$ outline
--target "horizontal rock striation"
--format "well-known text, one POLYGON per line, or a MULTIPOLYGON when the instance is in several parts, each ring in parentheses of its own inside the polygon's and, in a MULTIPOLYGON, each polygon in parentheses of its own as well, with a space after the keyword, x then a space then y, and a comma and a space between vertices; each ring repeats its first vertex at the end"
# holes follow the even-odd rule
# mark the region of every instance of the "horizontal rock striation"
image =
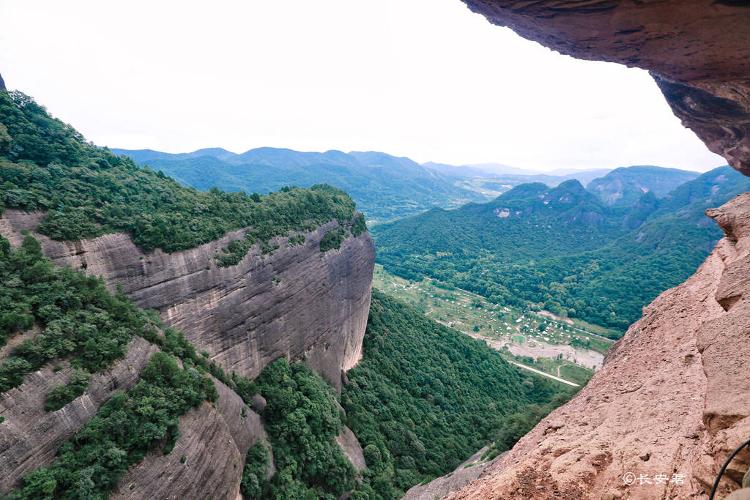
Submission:
MULTIPOLYGON (((705 498, 723 461, 735 447, 750 435, 750 300, 750 194, 744 194, 709 213, 727 233, 697 272, 683 284, 665 292, 644 309, 644 317, 633 325, 608 355, 603 367, 572 401, 553 412, 524 437, 508 454, 495 460, 478 479, 449 498, 640 498, 705 498), (651 483, 640 484, 638 478, 643 473, 651 483), (668 478, 654 482, 654 477, 668 478)), ((720 497, 739 486, 742 474, 750 465, 750 452, 744 452, 734 461, 722 486, 720 497)))
POLYGON ((111 497, 117 499, 168 499, 203 498, 234 499, 239 497, 240 485, 247 450, 259 439, 266 439, 259 416, 247 407, 238 395, 219 381, 214 379, 219 395, 217 402, 213 404, 205 402, 199 407, 180 417, 180 434, 171 452, 165 455, 159 452, 151 453, 141 462, 130 469, 120 482, 117 490, 111 497))
MULTIPOLYGON (((214 257, 232 240, 242 237, 242 231, 235 231, 216 241, 190 250, 168 254, 159 250, 147 253, 140 250, 126 234, 110 234, 89 240, 70 242, 58 242, 36 233, 45 253, 56 264, 69 266, 103 278, 111 290, 119 287, 140 306, 158 310, 166 323, 182 330, 193 344, 228 371, 251 377, 256 376, 267 364, 281 356, 304 361, 339 389, 341 385, 341 373, 354 366, 360 358, 362 342, 368 316, 375 247, 368 233, 346 239, 339 249, 323 253, 319 249, 320 239, 338 223, 332 222, 307 234, 304 245, 289 246, 286 238, 276 238, 272 241, 280 247, 271 254, 263 255, 255 246, 239 264, 229 267, 218 267, 214 257)), ((34 231, 44 214, 6 210, 0 222, 0 234, 18 244, 23 230, 34 231)))
POLYGON ((46 395, 53 387, 66 383, 73 369, 61 362, 63 368, 55 371, 55 362, 26 376, 23 384, 0 395, 0 415, 5 419, 0 425, 0 495, 9 492, 24 475, 52 461, 60 445, 71 437, 96 414, 100 406, 118 390, 125 390, 135 385, 143 368, 158 348, 137 336, 131 341, 126 356, 109 370, 93 375, 86 392, 59 410, 47 413, 44 409, 46 395))
POLYGON ((727 0, 668 0, 646 1, 608 0, 462 0, 474 11, 483 15, 492 23, 509 27, 521 35, 567 55, 583 59, 610 61, 650 70, 676 115, 703 140, 712 151, 725 157, 731 165, 746 174, 750 174, 750 9, 747 2, 727 0))

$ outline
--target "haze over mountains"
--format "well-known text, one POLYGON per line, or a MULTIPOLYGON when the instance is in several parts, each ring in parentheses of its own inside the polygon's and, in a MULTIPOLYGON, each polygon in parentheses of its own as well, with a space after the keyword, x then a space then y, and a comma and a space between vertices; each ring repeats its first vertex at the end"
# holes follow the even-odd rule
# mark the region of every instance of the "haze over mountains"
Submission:
POLYGON ((371 223, 386 223, 372 230, 378 244, 378 259, 389 271, 412 280, 430 276, 510 305, 544 308, 558 314, 572 316, 621 331, 639 315, 641 307, 665 289, 682 281, 699 264, 721 233, 703 214, 705 208, 722 204, 747 186, 745 178, 725 167, 703 174, 684 170, 646 165, 597 170, 536 172, 500 164, 450 165, 431 162, 421 165, 409 159, 378 152, 300 152, 286 149, 262 148, 236 154, 217 147, 179 155, 147 150, 113 150, 198 189, 217 188, 265 193, 289 185, 304 187, 326 182, 349 192, 371 223))
POLYGON ((588 190, 577 180, 569 180, 553 188, 536 182, 517 186, 489 203, 472 204, 450 211, 435 209, 423 214, 372 228, 378 247, 378 260, 391 272, 413 280, 429 276, 486 296, 497 302, 544 309, 613 328, 624 329, 640 315, 641 308, 662 291, 681 282, 691 274, 721 236, 721 232, 704 214, 706 208, 720 205, 750 187, 748 178, 725 166, 695 177, 693 173, 653 167, 634 167, 630 169, 618 169, 590 183, 588 190))
POLYGON ((187 185, 204 190, 214 187, 225 190, 268 193, 289 185, 304 187, 325 183, 338 187, 351 195, 370 223, 379 223, 412 215, 434 208, 455 208, 469 202, 488 201, 517 185, 528 182, 541 182, 553 186, 570 179, 576 179, 585 184, 608 173, 607 169, 571 171, 539 172, 497 164, 487 164, 460 166, 429 162, 422 165, 409 159, 380 152, 345 152, 333 150, 324 152, 302 152, 286 149, 263 147, 237 154, 221 148, 207 148, 188 153, 167 153, 150 150, 113 149, 114 153, 128 156, 141 165, 147 165, 168 175, 187 185))

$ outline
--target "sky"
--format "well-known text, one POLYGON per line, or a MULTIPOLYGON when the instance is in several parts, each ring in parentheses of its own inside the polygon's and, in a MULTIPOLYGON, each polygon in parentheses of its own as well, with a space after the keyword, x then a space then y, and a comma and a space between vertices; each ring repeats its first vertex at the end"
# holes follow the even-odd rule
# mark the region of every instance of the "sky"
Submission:
POLYGON ((726 163, 675 118, 650 76, 644 71, 607 63, 582 61, 560 55, 471 13, 460 0, 158 0, 103 1, 99 0, 0 0, 0 71, 8 87, 24 91, 100 146, 182 152, 208 147, 222 147, 237 152, 260 146, 286 147, 304 151, 345 150, 376 150, 424 161, 464 164, 493 162, 537 170, 599 168, 648 164, 704 171, 726 163))

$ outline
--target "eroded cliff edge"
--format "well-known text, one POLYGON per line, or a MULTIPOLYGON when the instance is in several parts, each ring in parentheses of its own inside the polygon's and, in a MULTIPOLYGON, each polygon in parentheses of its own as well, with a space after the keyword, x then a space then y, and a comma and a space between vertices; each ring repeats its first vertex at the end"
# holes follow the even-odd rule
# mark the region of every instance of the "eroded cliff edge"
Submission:
MULTIPOLYGON (((750 434, 750 367, 746 362, 750 353, 750 195, 746 193, 709 213, 727 233, 697 272, 683 284, 663 293, 645 309, 643 318, 634 324, 609 354, 603 367, 574 400, 553 412, 524 437, 508 454, 495 460, 478 479, 448 498, 678 498, 705 497, 720 466, 731 451, 750 434), (640 474, 650 478, 648 483, 640 484, 640 474)), ((723 495, 735 488, 750 464, 750 453, 745 452, 734 461, 722 486, 723 495)))
POLYGON ((6 210, 0 220, 0 233, 16 245, 20 242, 22 231, 31 231, 40 242, 46 255, 57 265, 65 265, 102 277, 113 291, 119 286, 140 307, 159 310, 164 322, 183 331, 189 341, 227 371, 254 378, 269 363, 281 356, 304 361, 337 388, 341 388, 341 374, 355 365, 359 359, 368 316, 374 258, 374 246, 368 233, 346 239, 339 249, 321 252, 319 246, 322 236, 338 223, 332 222, 306 234, 304 244, 296 246, 287 245, 287 238, 275 238, 279 248, 269 255, 254 247, 236 266, 218 267, 215 255, 241 232, 231 233, 219 240, 188 250, 169 254, 159 250, 144 254, 125 233, 109 234, 94 239, 72 242, 59 242, 34 232, 44 214, 6 210))
MULTIPOLYGON (((367 233, 346 239, 338 249, 320 252, 320 239, 338 224, 334 221, 304 235, 304 244, 289 244, 288 238, 275 238, 278 248, 270 255, 253 248, 238 265, 220 268, 215 262, 217 253, 241 232, 228 233, 224 238, 188 251, 167 254, 159 250, 145 254, 124 234, 112 234, 89 240, 70 242, 54 241, 34 231, 45 214, 6 210, 0 220, 0 233, 17 246, 27 230, 39 240, 46 255, 57 265, 65 265, 103 278, 111 290, 120 288, 142 307, 158 309, 165 323, 181 329, 196 347, 228 371, 252 378, 278 356, 303 361, 339 388, 343 372, 354 366, 361 356, 362 341, 368 317, 375 247, 367 233)), ((122 479, 116 495, 128 498, 147 498, 157 496, 176 498, 190 496, 234 499, 238 496, 245 455, 249 447, 259 439, 266 440, 260 417, 248 407, 236 393, 215 379, 219 397, 214 404, 205 403, 180 418, 180 437, 170 454, 151 453, 122 479)), ((0 396, 0 414, 7 432, 0 434, 0 493, 8 493, 26 473, 53 461, 57 448, 93 417, 102 403, 118 390, 132 387, 156 346, 140 338, 133 340, 127 356, 106 373, 95 376, 87 392, 58 411, 46 413, 42 407, 48 388, 67 380, 71 370, 66 364, 56 372, 51 365, 26 377, 25 384, 0 396)), ((341 436, 352 438, 344 449, 350 457, 361 458, 362 450, 352 433, 345 428, 341 436)), ((362 468, 362 460, 351 460, 362 468)), ((0 359, 10 350, 2 349, 0 359)))

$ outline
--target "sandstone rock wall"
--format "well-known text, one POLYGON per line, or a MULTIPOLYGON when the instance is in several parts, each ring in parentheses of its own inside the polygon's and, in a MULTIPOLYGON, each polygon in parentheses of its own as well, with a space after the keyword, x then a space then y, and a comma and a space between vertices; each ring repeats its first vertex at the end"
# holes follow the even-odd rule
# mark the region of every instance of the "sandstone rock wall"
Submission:
POLYGON ((62 369, 54 371, 54 363, 26 376, 22 385, 0 395, 0 415, 5 419, 0 425, 0 495, 9 492, 24 475, 52 461, 60 445, 68 439, 94 416, 100 407, 115 391, 128 389, 136 383, 141 371, 158 348, 137 336, 130 344, 126 356, 109 370, 95 375, 91 379, 87 391, 60 410, 48 413, 44 409, 46 395, 50 389, 67 381, 73 369, 61 362, 62 369))
POLYGON ((111 497, 117 499, 175 499, 197 498, 238 499, 245 457, 248 449, 259 439, 266 439, 259 416, 247 407, 238 395, 219 381, 214 380, 220 396, 215 404, 205 402, 199 407, 180 417, 180 435, 171 452, 166 455, 156 452, 147 455, 144 460, 130 469, 120 482, 117 490, 111 497))
MULTIPOLYGON (((338 223, 334 222, 306 234, 305 245, 290 247, 285 237, 274 239, 280 248, 269 255, 263 255, 254 247, 238 265, 224 268, 216 266, 214 257, 229 241, 241 237, 241 231, 234 232, 221 239, 190 250, 168 254, 158 250, 144 254, 126 234, 111 234, 89 240, 59 243, 36 233, 46 255, 59 265, 66 265, 102 277, 112 290, 118 286, 141 307, 157 309, 166 323, 182 330, 193 344, 228 371, 254 378, 269 362, 281 356, 304 361, 339 389, 341 384, 341 372, 353 367, 361 357, 361 347, 369 310, 372 272, 374 264, 374 246, 368 234, 346 240, 339 249, 321 253, 318 244, 324 233, 338 223)), ((0 234, 18 244, 23 230, 34 231, 44 214, 6 210, 0 222, 0 234)))
MULTIPOLYGON (((644 309, 643 318, 633 325, 607 356, 603 367, 576 398, 547 416, 505 456, 496 459, 478 479, 449 498, 603 498, 705 498, 725 457, 750 434, 750 324, 750 193, 735 198, 720 209, 709 211, 727 234, 696 273, 682 285, 665 292, 644 309), (640 484, 641 473, 649 478, 650 484, 640 484), (657 475, 668 480, 655 482, 657 475)), ((721 496, 737 487, 742 474, 750 465, 750 453, 745 452, 735 461, 722 485, 721 496)))
POLYGON ((482 14, 492 23, 509 27, 521 35, 565 54, 584 59, 610 61, 650 70, 676 115, 703 140, 712 151, 723 156, 738 170, 750 175, 750 9, 747 2, 728 0, 653 0, 649 1, 613 0, 462 0, 474 11, 482 14))

